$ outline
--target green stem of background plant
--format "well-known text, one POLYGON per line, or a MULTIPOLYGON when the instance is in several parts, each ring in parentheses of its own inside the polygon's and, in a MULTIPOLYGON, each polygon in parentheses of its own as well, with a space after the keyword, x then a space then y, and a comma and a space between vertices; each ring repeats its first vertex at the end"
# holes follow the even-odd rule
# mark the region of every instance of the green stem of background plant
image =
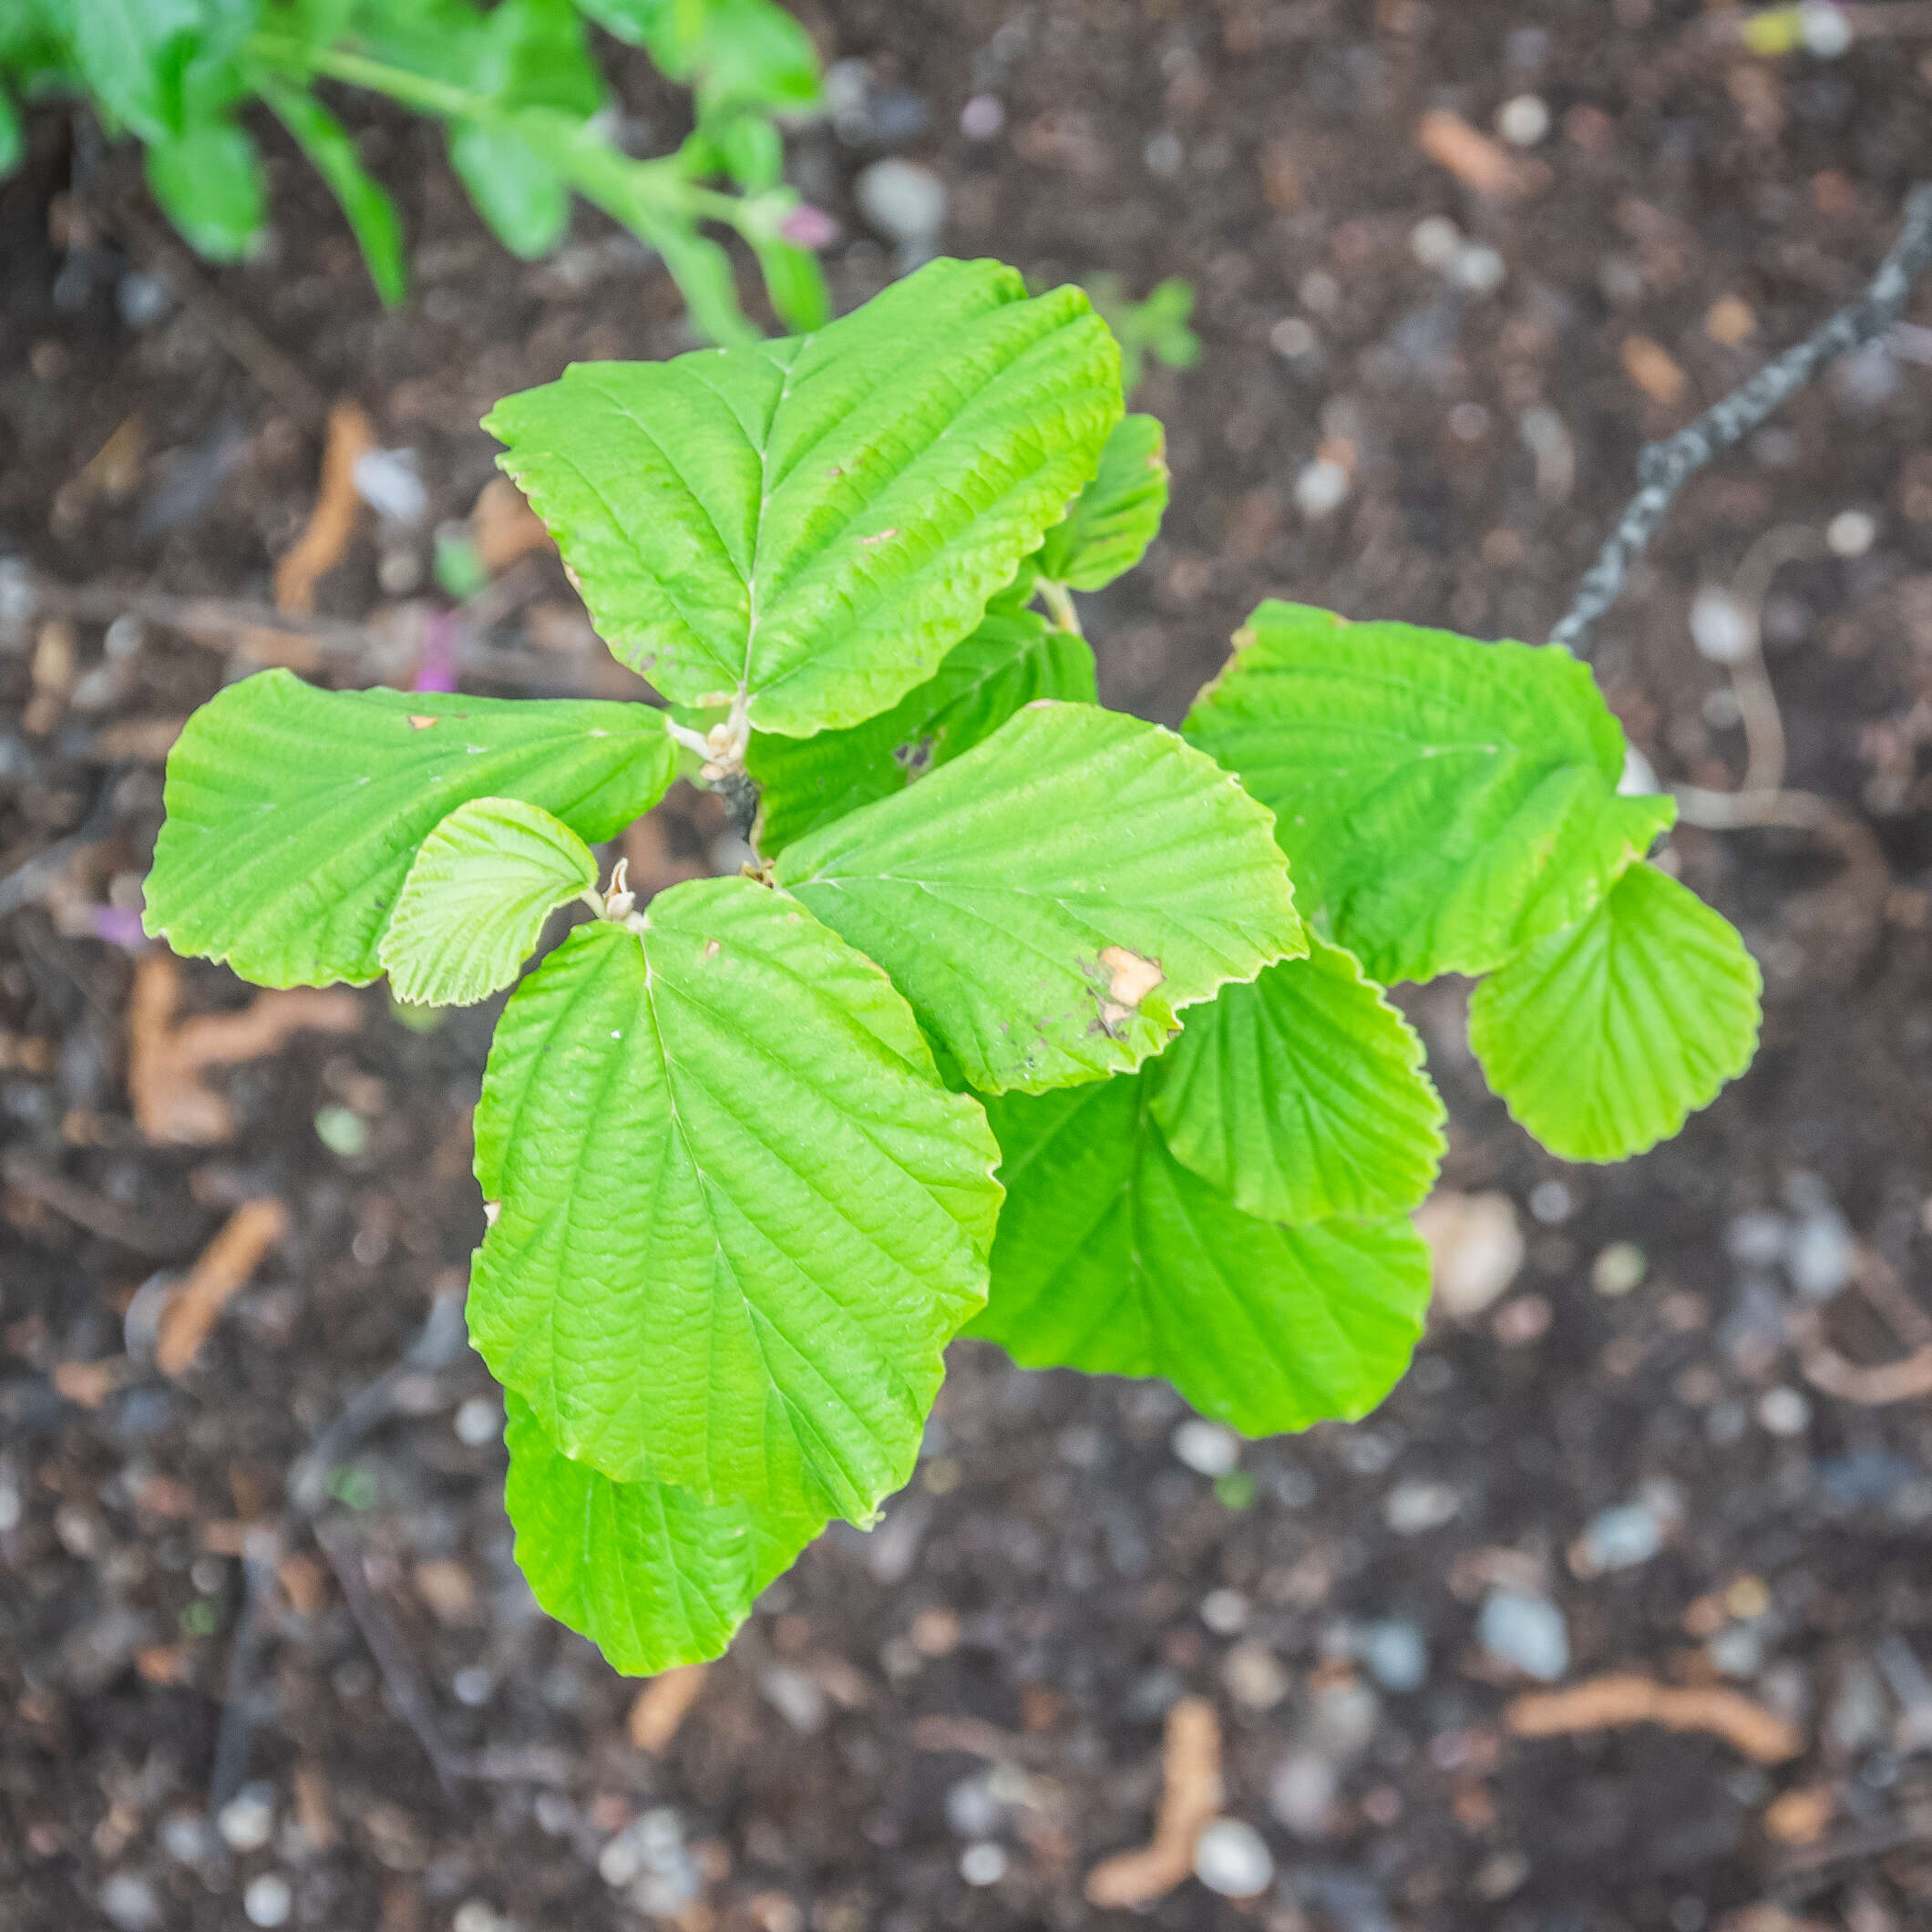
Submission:
POLYGON ((1072 595, 1066 586, 1055 581, 1043 578, 1038 581, 1036 588, 1053 620, 1059 628, 1077 637, 1084 635, 1072 595))

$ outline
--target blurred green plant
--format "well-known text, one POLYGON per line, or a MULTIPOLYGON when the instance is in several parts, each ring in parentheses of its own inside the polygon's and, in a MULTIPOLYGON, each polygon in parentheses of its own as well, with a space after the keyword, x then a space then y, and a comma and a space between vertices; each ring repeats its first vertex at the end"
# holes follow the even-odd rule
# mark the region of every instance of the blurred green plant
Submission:
POLYGON ((526 260, 542 256, 563 239, 574 194, 591 201, 659 253, 703 335, 723 344, 756 337, 740 305, 729 254, 706 227, 735 232, 755 255, 774 311, 793 329, 821 326, 829 308, 813 247, 829 234, 829 222, 783 183, 781 118, 813 110, 821 93, 817 57, 805 30, 773 0, 503 0, 488 8, 462 0, 0 0, 0 175, 19 165, 25 147, 16 102, 77 96, 90 101, 108 131, 143 142, 149 188, 189 243, 211 261, 240 261, 257 245, 268 222, 262 160, 243 111, 258 102, 279 120, 337 198, 384 303, 399 303, 407 287, 401 223, 390 194, 363 168, 352 136, 314 90, 324 81, 371 91, 445 123, 450 160, 482 218, 509 250, 526 260), (590 44, 587 21, 647 53, 664 76, 694 93, 695 127, 673 153, 637 160, 615 143, 611 98, 590 44))
POLYGON ((1108 272, 1093 274, 1081 283, 1096 310, 1107 323, 1121 348, 1123 390, 1130 397, 1145 375, 1147 357, 1176 372, 1196 367, 1203 353, 1200 339, 1189 324, 1196 300, 1194 286, 1183 277, 1170 277, 1157 283, 1142 301, 1130 299, 1121 278, 1108 272))

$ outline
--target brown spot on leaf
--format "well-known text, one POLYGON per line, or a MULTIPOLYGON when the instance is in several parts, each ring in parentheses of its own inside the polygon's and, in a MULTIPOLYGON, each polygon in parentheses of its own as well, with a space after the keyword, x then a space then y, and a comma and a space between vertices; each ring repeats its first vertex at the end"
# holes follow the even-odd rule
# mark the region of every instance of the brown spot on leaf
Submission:
MULTIPOLYGON (((1158 963, 1120 945, 1108 945, 1100 951, 1099 962, 1111 974, 1106 1003, 1128 1010, 1137 1009, 1146 995, 1161 983, 1165 976, 1158 963)), ((1115 1015, 1103 1008, 1110 1025, 1115 1023, 1115 1015)))
POLYGON ((704 957, 708 960, 716 957, 721 950, 721 943, 714 939, 707 941, 704 949, 704 957))
POLYGON ((892 527, 859 540, 861 547, 869 547, 890 540, 899 535, 900 531, 898 528, 892 527))
POLYGON ((436 715, 430 714, 409 714, 406 720, 412 729, 419 731, 430 728, 439 721, 436 715))

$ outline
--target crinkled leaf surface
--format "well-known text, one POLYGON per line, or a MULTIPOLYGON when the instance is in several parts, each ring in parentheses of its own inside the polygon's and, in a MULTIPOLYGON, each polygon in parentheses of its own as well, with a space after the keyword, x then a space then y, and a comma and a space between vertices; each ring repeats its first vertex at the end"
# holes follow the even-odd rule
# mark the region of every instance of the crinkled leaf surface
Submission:
POLYGON ((498 1027, 477 1119, 478 1174, 487 1199, 501 1204, 474 1266, 468 1309, 473 1341, 501 1381, 525 1397, 560 1448, 614 1478, 672 1482, 712 1501, 782 1495, 790 1461, 800 1460, 840 1513, 859 1523, 910 1474, 947 1342, 981 1302, 999 1191, 990 1174, 998 1155, 977 1103, 942 1089, 910 1012, 882 974, 786 895, 740 878, 680 884, 651 901, 642 935, 610 922, 580 927, 518 988, 498 1027))
POLYGON ((535 950, 548 915, 596 883, 596 865, 590 849, 569 827, 541 808, 513 798, 469 799, 438 824, 418 849, 377 951, 397 998, 417 1004, 470 1004, 513 982, 524 960, 535 950))
POLYGON ((1578 925, 1543 939, 1485 981, 1471 998, 1468 1035, 1488 1081, 1518 1122, 1554 1153, 1572 1160, 1608 1161, 1628 1157, 1678 1132, 1689 1113, 1706 1105, 1752 1061, 1760 1019, 1761 974, 1734 929, 1684 886, 1650 865, 1632 865, 1594 912, 1578 925))
POLYGON ((1347 951, 1311 935, 1308 956, 1269 967, 1252 982, 1226 985, 1211 1004, 1190 1011, 1181 1037, 1156 1065, 1150 1105, 1173 1153, 1252 1216, 1298 1224, 1334 1218, 1403 1214, 1419 1204, 1432 1186, 1443 1154, 1444 1109, 1423 1071, 1423 1045, 1411 1026, 1347 951))
POLYGON ((760 849, 770 856, 815 828, 878 799, 892 796, 981 742, 1025 704, 1043 697, 1091 704, 1096 698, 1094 653, 1083 639, 1002 596, 992 604, 979 627, 947 655, 937 673, 887 712, 853 727, 798 740, 761 735, 752 740, 746 768, 761 789, 760 849))
POLYGON ((516 1536, 514 1555, 543 1609, 595 1643, 613 1669, 645 1675, 720 1655, 762 1591, 824 1526, 831 1511, 799 1471, 796 1495, 758 1507, 743 1502, 704 1503, 685 1488, 656 1482, 618 1483, 558 1451, 526 1403, 513 1393, 507 1395, 509 1464, 505 1501, 516 1536))
POLYGON ((1146 1107, 1152 1068, 1139 1074, 1035 1096, 1006 1095, 987 1104, 1001 1145, 1007 1198, 993 1251, 992 1298, 968 1331, 999 1342, 1022 1364, 1166 1379, 1197 1409, 1252 1436, 1304 1427, 1323 1418, 1359 1418, 1380 1401, 1405 1368, 1422 1331, 1431 1285, 1427 1249, 1406 1220, 1332 1221, 1292 1229, 1249 1217, 1171 1155, 1146 1107))
POLYGON ((168 758, 164 822, 146 885, 146 930, 181 951, 226 961, 241 977, 270 987, 370 981, 381 971, 377 943, 419 846, 457 806, 478 796, 513 796, 544 807, 591 844, 612 837, 661 797, 676 774, 676 754, 660 713, 642 704, 581 701, 514 701, 383 690, 329 694, 276 669, 229 686, 193 715, 168 758))
POLYGON ((1168 500, 1169 479, 1163 426, 1156 417, 1130 414, 1116 424, 1103 453, 1097 473, 1073 505, 1065 520, 1048 532, 1037 558, 1040 575, 1084 592, 1099 590, 1137 565, 1156 534, 1168 500))
POLYGON ((1393 623, 1349 623, 1327 612, 1270 601, 1258 609, 1230 665, 1196 704, 1183 729, 1273 809, 1306 911, 1326 913, 1334 932, 1382 981, 1490 971, 1534 939, 1582 918, 1674 818, 1669 798, 1618 796, 1625 740, 1587 668, 1559 647, 1484 642, 1393 623))
POLYGON ((1070 287, 1028 301, 1017 272, 996 263, 936 261, 858 310, 812 334, 691 354, 665 363, 575 365, 556 383, 505 399, 484 425, 509 446, 499 459, 550 529, 601 633, 619 655, 679 703, 707 705, 747 693, 753 727, 794 736, 855 724, 885 709, 932 674, 1093 472, 1120 407, 1117 349, 1084 295, 1070 287))
POLYGON ((1167 1043, 1177 1011, 1305 946, 1287 874, 1266 813, 1227 773, 1163 728, 1086 704, 1030 704, 981 744, 906 791, 820 828, 781 854, 776 877, 827 924, 884 967, 977 1089, 1037 1091, 1132 1068, 1167 1043))

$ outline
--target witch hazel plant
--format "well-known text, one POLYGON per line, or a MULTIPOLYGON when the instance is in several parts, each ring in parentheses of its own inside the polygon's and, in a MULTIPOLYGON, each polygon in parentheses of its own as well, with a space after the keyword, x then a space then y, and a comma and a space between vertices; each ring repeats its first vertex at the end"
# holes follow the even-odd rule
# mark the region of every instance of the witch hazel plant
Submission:
POLYGON ((475 1126, 487 1226, 468 1293, 472 1341, 506 1389, 515 1551, 542 1605, 634 1673, 716 1655, 765 1588, 835 1516, 864 1527, 910 1475, 953 1337, 988 1337, 1023 1363, 1166 1379, 1198 1410, 1254 1436, 1367 1413, 1404 1370, 1426 1310, 1429 1257, 1408 1219, 1437 1173, 1444 1115, 1388 981, 1472 974, 1471 1042, 1494 1087, 1544 1145, 1574 1160, 1621 1159, 1671 1134, 1749 1062, 1758 1021, 1758 975, 1733 930, 1646 856, 1671 822, 1669 799, 1623 796, 1624 739, 1586 667, 1567 654, 1264 604, 1178 734, 1101 707, 1074 601, 1136 564, 1156 532, 1168 490, 1159 425, 1123 412, 1116 344, 1077 289, 1036 296, 998 263, 938 261, 816 334, 647 363, 578 365, 488 418, 615 655, 652 681, 666 705, 319 691, 278 670, 231 685, 194 717, 172 755, 146 915, 149 931, 267 986, 366 982, 385 971, 404 1001, 470 1002, 516 983, 498 1025, 475 1126), (684 770, 728 795, 759 855, 741 876, 679 884, 642 904, 596 854, 684 770), (576 922, 527 972, 559 908, 576 922))

